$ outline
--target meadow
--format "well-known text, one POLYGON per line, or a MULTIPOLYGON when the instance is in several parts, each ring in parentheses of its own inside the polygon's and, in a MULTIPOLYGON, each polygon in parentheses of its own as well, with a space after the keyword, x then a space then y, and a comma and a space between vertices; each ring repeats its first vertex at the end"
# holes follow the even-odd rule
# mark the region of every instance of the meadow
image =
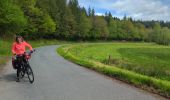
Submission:
POLYGON ((70 48, 70 53, 79 57, 82 59, 91 60, 97 61, 102 63, 119 67, 125 69, 134 71, 139 73, 142 74, 170 81, 170 47, 168 46, 162 46, 154 44, 144 43, 111 43, 107 44, 92 44, 78 45, 71 49, 70 48))
POLYGON ((59 54, 63 56, 63 57, 76 63, 82 66, 92 69, 104 74, 132 84, 138 87, 141 87, 148 90, 162 95, 170 98, 170 47, 168 46, 159 45, 152 43, 85 43, 83 44, 79 43, 81 44, 70 45, 66 45, 61 47, 57 50, 59 54))

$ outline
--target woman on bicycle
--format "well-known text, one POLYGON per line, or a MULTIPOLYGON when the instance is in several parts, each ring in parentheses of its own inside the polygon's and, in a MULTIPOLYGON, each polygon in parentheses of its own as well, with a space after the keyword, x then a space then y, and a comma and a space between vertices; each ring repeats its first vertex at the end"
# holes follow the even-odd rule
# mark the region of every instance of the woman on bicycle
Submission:
MULTIPOLYGON (((25 41, 24 41, 22 36, 16 36, 15 42, 13 43, 12 48, 12 55, 13 53, 12 62, 13 68, 19 70, 19 67, 17 67, 17 63, 15 57, 17 55, 23 55, 26 51, 26 49, 24 48, 29 47, 29 48, 32 53, 33 49, 32 46, 28 43, 25 41)), ((19 73, 17 73, 17 81, 19 81, 19 73)))

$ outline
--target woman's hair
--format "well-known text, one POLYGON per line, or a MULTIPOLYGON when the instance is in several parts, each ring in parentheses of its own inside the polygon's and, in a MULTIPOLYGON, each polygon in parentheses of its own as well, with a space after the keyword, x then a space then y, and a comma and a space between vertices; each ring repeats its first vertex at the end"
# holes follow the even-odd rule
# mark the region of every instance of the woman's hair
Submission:
POLYGON ((15 42, 16 41, 18 44, 19 42, 19 40, 17 39, 21 38, 23 43, 23 41, 24 41, 22 36, 16 36, 15 42))

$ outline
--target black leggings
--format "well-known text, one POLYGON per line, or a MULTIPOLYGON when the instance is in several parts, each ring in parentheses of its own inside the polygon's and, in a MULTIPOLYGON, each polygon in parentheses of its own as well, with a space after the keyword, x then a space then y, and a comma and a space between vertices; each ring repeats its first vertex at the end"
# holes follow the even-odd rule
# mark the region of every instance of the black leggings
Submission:
POLYGON ((18 66, 17 69, 17 78, 19 78, 19 75, 21 70, 21 66, 18 66))

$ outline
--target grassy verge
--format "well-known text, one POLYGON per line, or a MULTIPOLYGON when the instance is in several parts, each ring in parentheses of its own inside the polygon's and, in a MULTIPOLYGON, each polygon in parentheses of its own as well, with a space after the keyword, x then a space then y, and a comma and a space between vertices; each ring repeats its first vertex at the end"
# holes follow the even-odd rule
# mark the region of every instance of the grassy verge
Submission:
MULTIPOLYGON (((78 64, 86 67, 92 69, 109 76, 117 78, 121 80, 129 83, 142 88, 146 89, 155 93, 157 93, 166 97, 170 98, 170 81, 164 80, 159 79, 155 78, 145 75, 140 74, 135 72, 124 69, 114 66, 104 64, 96 60, 86 59, 82 59, 80 56, 76 55, 78 52, 78 50, 76 54, 70 52, 78 45, 66 45, 57 49, 57 52, 65 58, 78 64)), ((83 46, 80 47, 83 48, 83 46)))

